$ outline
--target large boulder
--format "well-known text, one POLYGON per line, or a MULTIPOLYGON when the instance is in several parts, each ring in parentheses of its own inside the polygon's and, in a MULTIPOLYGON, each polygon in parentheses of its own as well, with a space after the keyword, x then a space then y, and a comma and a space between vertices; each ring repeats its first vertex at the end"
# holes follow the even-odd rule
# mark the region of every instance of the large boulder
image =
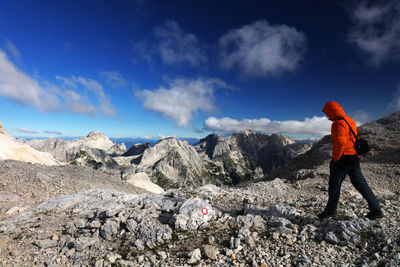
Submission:
POLYGON ((213 209, 211 205, 207 202, 201 199, 196 198, 194 199, 190 199, 184 202, 179 209, 178 214, 174 217, 174 221, 175 229, 189 230, 193 230, 197 229, 201 226, 206 226, 208 221, 212 219, 216 214, 213 209))

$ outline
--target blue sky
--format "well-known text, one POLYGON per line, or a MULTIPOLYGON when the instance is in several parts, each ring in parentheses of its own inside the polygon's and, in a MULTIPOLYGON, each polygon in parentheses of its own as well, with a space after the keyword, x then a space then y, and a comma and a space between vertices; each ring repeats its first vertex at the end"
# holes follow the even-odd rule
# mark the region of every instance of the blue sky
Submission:
POLYGON ((283 133, 296 138, 319 137, 329 133, 330 123, 321 111, 326 101, 338 101, 347 113, 361 123, 379 118, 400 109, 400 4, 393 0, 375 2, 363 1, 174 1, 121 0, 111 1, 92 0, 70 1, 50 1, 0 0, 0 121, 13 136, 82 136, 93 130, 99 130, 111 137, 155 137, 159 136, 202 137, 214 132, 223 135, 246 129, 269 133, 283 133))

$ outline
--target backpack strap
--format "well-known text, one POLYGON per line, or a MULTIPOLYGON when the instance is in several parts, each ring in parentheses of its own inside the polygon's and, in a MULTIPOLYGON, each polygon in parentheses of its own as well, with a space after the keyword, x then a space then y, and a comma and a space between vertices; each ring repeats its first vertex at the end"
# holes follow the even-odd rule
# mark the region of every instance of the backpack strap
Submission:
POLYGON ((344 120, 347 124, 350 129, 356 140, 359 140, 358 136, 356 135, 352 128, 346 120, 342 117, 338 118, 341 120, 344 120))

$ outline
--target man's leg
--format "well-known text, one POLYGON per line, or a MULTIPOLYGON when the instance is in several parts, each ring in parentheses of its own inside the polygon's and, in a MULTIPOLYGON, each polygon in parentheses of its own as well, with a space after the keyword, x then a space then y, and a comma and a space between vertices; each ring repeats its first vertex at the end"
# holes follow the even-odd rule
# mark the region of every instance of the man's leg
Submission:
POLYGON ((364 198, 367 201, 370 211, 376 214, 381 214, 382 212, 378 201, 376 197, 367 183, 361 171, 360 167, 356 165, 355 167, 350 170, 349 174, 351 182, 353 185, 364 198))
POLYGON ((336 211, 340 195, 340 191, 342 183, 346 175, 346 170, 340 168, 339 164, 334 162, 331 162, 330 167, 329 189, 329 199, 326 207, 324 212, 329 214, 333 214, 337 212, 336 211))

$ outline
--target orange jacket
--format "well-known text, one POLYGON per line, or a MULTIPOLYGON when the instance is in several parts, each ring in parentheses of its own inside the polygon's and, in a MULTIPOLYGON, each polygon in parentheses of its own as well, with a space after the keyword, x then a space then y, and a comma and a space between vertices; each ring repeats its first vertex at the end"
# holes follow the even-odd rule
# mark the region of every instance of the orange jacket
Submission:
POLYGON ((347 116, 342 108, 338 103, 332 101, 328 101, 325 105, 322 111, 328 116, 329 120, 333 121, 331 128, 332 143, 333 147, 332 156, 333 161, 338 161, 342 155, 358 155, 354 147, 354 143, 356 140, 345 121, 340 119, 341 116, 347 121, 355 133, 357 134, 357 129, 356 124, 351 118, 347 116))

